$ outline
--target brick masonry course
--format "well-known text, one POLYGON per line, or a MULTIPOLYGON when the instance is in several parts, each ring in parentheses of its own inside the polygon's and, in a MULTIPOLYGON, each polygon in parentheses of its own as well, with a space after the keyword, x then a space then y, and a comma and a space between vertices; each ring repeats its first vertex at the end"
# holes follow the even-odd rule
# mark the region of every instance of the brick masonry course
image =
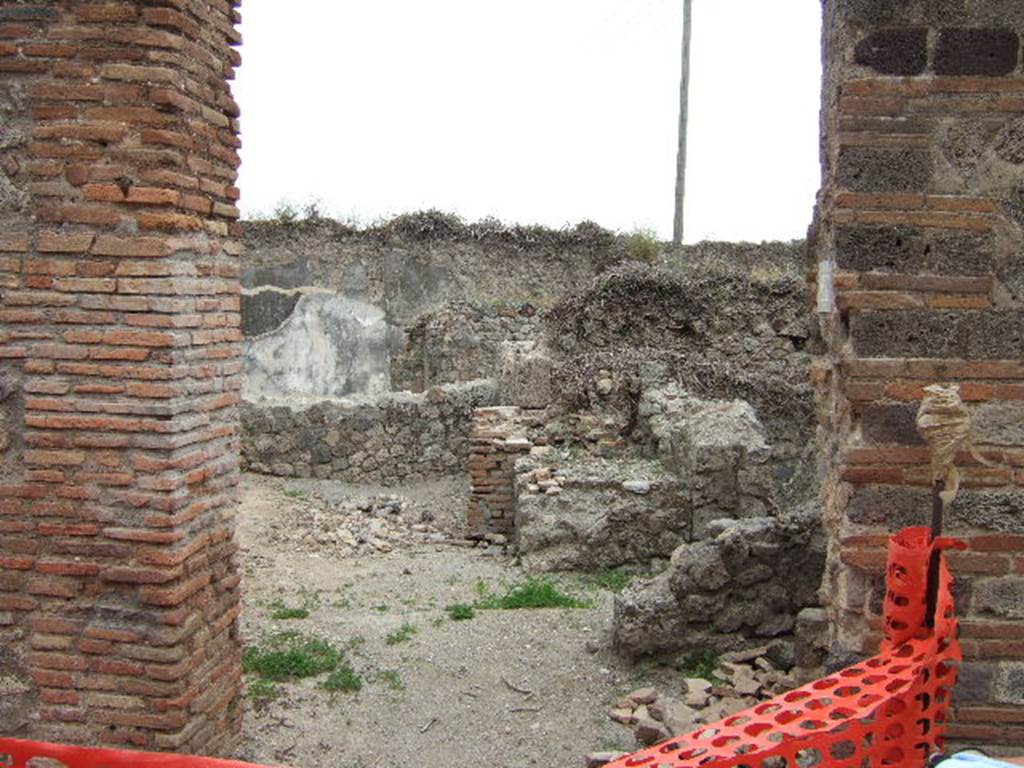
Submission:
POLYGON ((917 435, 914 420, 925 385, 937 381, 959 383, 975 423, 974 439, 988 466, 964 451, 958 458, 964 485, 947 518, 947 529, 969 541, 969 551, 951 557, 964 625, 965 662, 951 738, 999 744, 1024 743, 1013 687, 1020 679, 1020 577, 1024 555, 1021 459, 1024 454, 1019 385, 1024 344, 1018 301, 1024 296, 1024 270, 1020 262, 1022 210, 1021 123, 1024 108, 1021 48, 1024 14, 1019 4, 1005 0, 966 4, 945 0, 881 3, 868 0, 825 2, 824 178, 810 249, 812 278, 823 261, 834 266, 834 312, 820 316, 823 346, 811 373, 818 390, 819 441, 824 452, 823 516, 835 544, 822 590, 829 598, 833 655, 872 653, 878 636, 885 534, 904 525, 927 524, 931 502, 928 453, 917 435))
POLYGON ((0 721, 5 735, 75 743, 210 753, 231 753, 240 721, 239 577, 234 556, 232 507, 237 476, 237 407, 241 382, 236 180, 238 112, 227 85, 238 62, 235 2, 216 1, 167 7, 126 4, 0 2, 0 117, 5 127, 0 157, 0 423, 0 673, 0 721))

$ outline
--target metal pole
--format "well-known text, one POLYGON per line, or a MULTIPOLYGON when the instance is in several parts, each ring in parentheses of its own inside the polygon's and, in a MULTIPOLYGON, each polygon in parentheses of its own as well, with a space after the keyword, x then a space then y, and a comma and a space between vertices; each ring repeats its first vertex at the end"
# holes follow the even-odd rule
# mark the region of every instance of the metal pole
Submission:
MULTIPOLYGON (((930 558, 928 572, 926 598, 926 620, 928 628, 934 628, 936 620, 937 601, 939 585, 939 570, 941 554, 938 549, 933 549, 930 558)), ((945 483, 940 479, 933 484, 932 493, 931 537, 933 541, 942 535, 944 504, 941 498, 945 483)))
POLYGON ((690 51, 692 8, 692 0, 684 0, 682 55, 680 94, 677 164, 677 171, 675 197, 675 210, 673 242, 677 245, 682 245, 684 230, 684 206, 687 152, 688 97, 690 70, 690 51))

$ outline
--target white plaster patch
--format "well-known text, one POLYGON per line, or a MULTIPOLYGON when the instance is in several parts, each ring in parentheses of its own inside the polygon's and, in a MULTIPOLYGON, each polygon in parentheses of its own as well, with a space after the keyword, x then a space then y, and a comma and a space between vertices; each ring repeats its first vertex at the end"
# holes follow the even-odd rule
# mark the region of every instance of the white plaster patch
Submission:
POLYGON ((320 397, 337 398, 378 395, 390 391, 390 355, 388 342, 390 330, 383 310, 375 305, 329 293, 303 294, 287 321, 274 332, 247 341, 245 397, 249 400, 320 397))

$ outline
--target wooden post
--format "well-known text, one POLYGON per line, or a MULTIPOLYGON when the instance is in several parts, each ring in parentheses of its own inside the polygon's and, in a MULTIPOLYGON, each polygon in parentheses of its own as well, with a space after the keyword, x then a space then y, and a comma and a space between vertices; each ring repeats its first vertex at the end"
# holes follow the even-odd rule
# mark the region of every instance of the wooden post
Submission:
POLYGON ((680 98, 676 186, 675 195, 675 209, 673 243, 677 245, 682 245, 684 230, 684 206, 687 152, 688 95, 690 62, 691 18, 692 20, 692 0, 684 0, 684 9, 680 98))

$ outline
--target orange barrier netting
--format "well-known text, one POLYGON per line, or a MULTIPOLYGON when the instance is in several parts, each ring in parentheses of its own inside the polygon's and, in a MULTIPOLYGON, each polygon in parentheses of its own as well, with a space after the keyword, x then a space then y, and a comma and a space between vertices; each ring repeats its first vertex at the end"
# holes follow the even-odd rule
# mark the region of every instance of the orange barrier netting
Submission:
POLYGON ((933 551, 964 546, 958 541, 940 538, 932 541, 929 528, 907 528, 890 539, 887 568, 887 592, 885 606, 885 636, 879 655, 688 734, 681 735, 609 764, 607 768, 807 768, 816 764, 833 768, 876 768, 880 766, 922 767, 929 755, 939 751, 961 656, 951 591, 952 580, 944 559, 940 557, 938 600, 933 631, 928 626, 926 603, 928 565, 933 551))
POLYGON ((266 768, 243 762, 211 758, 111 749, 96 749, 14 739, 0 738, 0 768, 29 768, 30 761, 37 760, 37 765, 52 768, 62 765, 68 768, 266 768))
MULTIPOLYGON (((891 538, 889 546, 884 640, 879 655, 686 735, 682 735, 609 764, 608 768, 805 768, 816 764, 835 768, 922 767, 930 754, 939 751, 961 656, 951 593, 952 580, 944 560, 940 558, 938 599, 933 631, 929 629, 926 602, 928 565, 933 551, 964 545, 943 537, 932 542, 929 528, 907 528, 891 538)), ((25 768, 31 758, 50 758, 73 768, 243 768, 251 763, 153 753, 92 749, 0 738, 0 768, 25 768)))

